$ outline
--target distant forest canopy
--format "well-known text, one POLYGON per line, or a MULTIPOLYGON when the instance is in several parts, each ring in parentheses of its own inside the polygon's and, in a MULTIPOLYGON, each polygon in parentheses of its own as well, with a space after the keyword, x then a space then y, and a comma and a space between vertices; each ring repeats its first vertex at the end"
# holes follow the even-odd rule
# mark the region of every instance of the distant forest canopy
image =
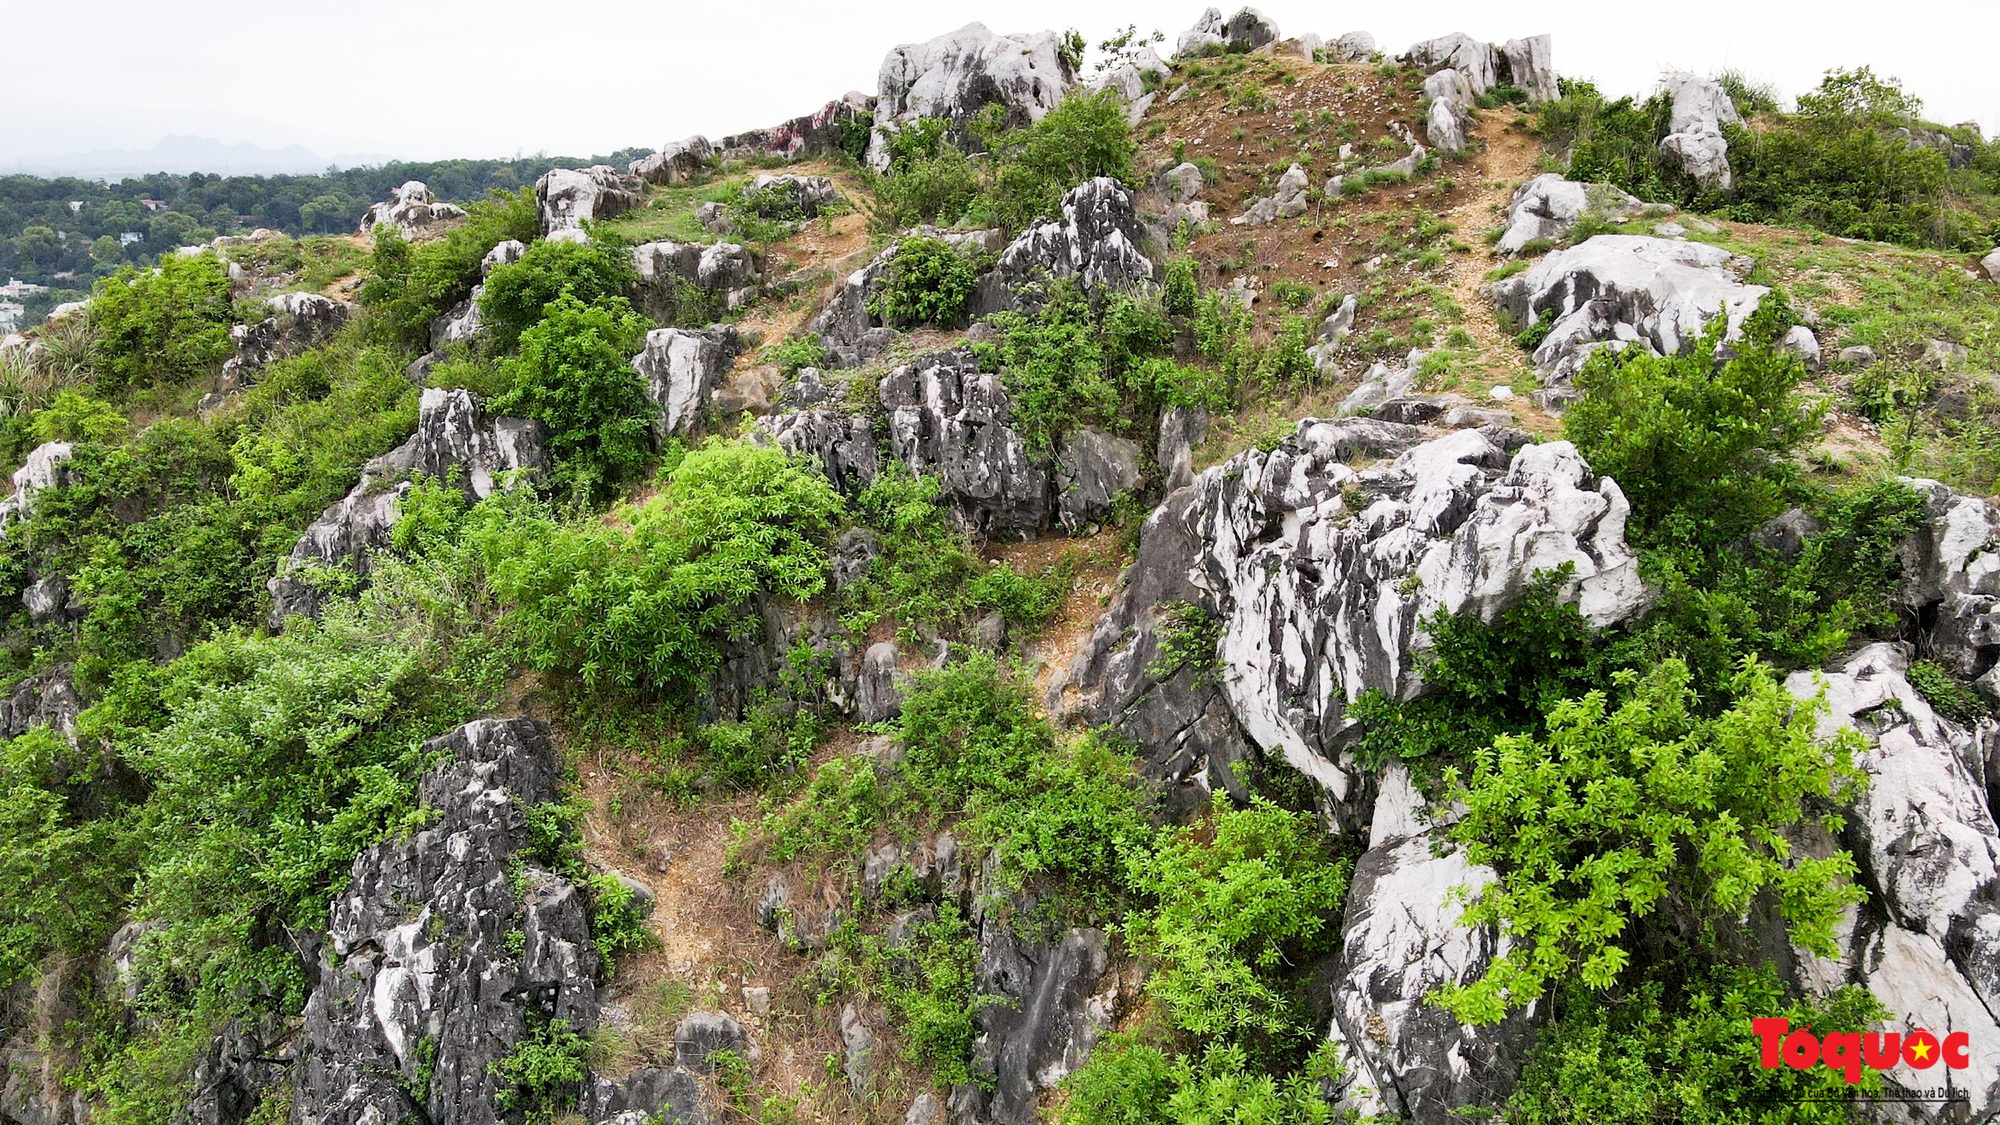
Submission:
POLYGON ((213 174, 157 174, 110 183, 69 177, 50 179, 21 175, 0 177, 0 283, 10 278, 51 287, 28 302, 32 322, 55 303, 87 294, 95 280, 128 265, 153 261, 164 251, 263 226, 297 236, 354 232, 367 208, 407 180, 422 180, 440 200, 462 203, 482 198, 493 190, 513 190, 533 182, 548 168, 606 163, 621 166, 652 150, 633 147, 610 155, 585 158, 539 155, 508 160, 480 159, 390 163, 310 175, 228 176, 213 174))

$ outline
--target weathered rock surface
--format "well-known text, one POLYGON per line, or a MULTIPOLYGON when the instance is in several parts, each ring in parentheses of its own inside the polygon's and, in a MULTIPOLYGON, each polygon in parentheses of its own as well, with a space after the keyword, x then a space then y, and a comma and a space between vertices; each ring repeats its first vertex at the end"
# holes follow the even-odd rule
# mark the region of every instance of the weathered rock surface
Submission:
POLYGON ((318 976, 295 1048, 295 1120, 322 1125, 371 1125, 414 1118, 442 1125, 498 1125, 513 1118, 493 1103, 500 1088, 491 1067, 544 1020, 563 1020, 583 1034, 595 1026, 597 959, 581 894, 567 880, 543 868, 530 843, 527 808, 559 799, 558 766, 545 730, 532 719, 474 721, 426 745, 450 759, 423 778, 419 793, 437 819, 408 838, 374 845, 355 859, 349 886, 333 905, 318 976))
POLYGON ((894 370, 880 383, 880 402, 889 413, 889 453, 916 474, 937 476, 943 487, 943 495, 965 527, 984 535, 1007 532, 1032 533, 1047 527, 1051 510, 1051 485, 1048 471, 1032 459, 1024 439, 1008 425, 1010 406, 1007 393, 998 375, 981 373, 969 350, 960 349, 928 356, 894 370))
POLYGON ((1016 931, 1007 911, 996 907, 983 909, 979 927, 980 959, 975 976, 979 993, 1004 998, 1003 1002, 981 1008, 974 1018, 979 1034, 974 1053, 974 1073, 990 1079, 991 1092, 974 1083, 954 1089, 952 1103, 977 1121, 1003 1125, 1034 1125, 1036 1095, 1053 1088, 1082 1063, 1099 1037, 1111 1028, 1112 999, 1098 992, 1108 959, 1106 935, 1097 929, 1072 928, 1053 938, 1031 938, 1016 931))
POLYGON ((707 1090, 698 1075, 679 1067, 641 1067, 620 1080, 614 1081, 601 1077, 595 1078, 585 1100, 585 1107, 589 1120, 604 1125, 709 1125, 715 1116, 707 1090))
POLYGON ((269 297, 264 304, 273 314, 254 324, 232 326, 229 334, 236 353, 223 364, 222 380, 225 389, 236 389, 247 385, 254 373, 275 360, 298 353, 326 341, 346 323, 354 310, 351 304, 313 293, 298 292, 269 297))
POLYGON ((1233 225, 1261 226, 1281 219, 1297 217, 1304 214, 1308 207, 1307 195, 1310 180, 1303 168, 1294 162, 1279 178, 1273 195, 1255 200, 1245 213, 1230 220, 1233 225))
POLYGON ((325 595, 313 584, 312 569, 337 569, 365 576, 370 555, 389 545, 399 500, 416 474, 457 482, 470 499, 482 499, 498 488, 502 474, 519 471, 532 475, 546 469, 548 462, 541 425, 530 420, 489 416, 468 391, 431 388, 422 392, 416 433, 402 445, 364 464, 359 481, 345 498, 326 509, 299 540, 284 566, 267 584, 273 599, 271 626, 278 629, 291 614, 316 615, 325 595))
POLYGON ((1623 533, 1627 505, 1615 481, 1595 476, 1568 442, 1524 446, 1510 458, 1494 434, 1468 429, 1425 443, 1415 427, 1365 419, 1334 422, 1307 421, 1275 451, 1241 453, 1170 496, 1144 525, 1136 564, 1069 675, 1089 721, 1118 725, 1149 752, 1149 769, 1169 779, 1215 772, 1228 785, 1228 763, 1251 749, 1290 761, 1365 824, 1359 777, 1343 757, 1351 732, 1345 713, 1349 701, 1370 687, 1407 700, 1423 690, 1415 659, 1428 642, 1419 623, 1437 609, 1490 619, 1518 602, 1537 573, 1569 564, 1575 568, 1566 596, 1597 626, 1633 617, 1651 602, 1623 533), (1162 617, 1181 602, 1217 624, 1216 661, 1160 667, 1162 617), (1360 470, 1354 460, 1392 458, 1360 470))
MULTIPOLYGON (((1869 745, 1858 761, 1869 780, 1849 818, 1844 842, 1861 868, 1860 882, 1876 891, 1862 907, 1852 909, 1837 933, 1841 950, 1831 960, 1801 954, 1798 973, 1807 986, 1823 993, 1848 982, 1866 986, 1892 1013, 1891 1025, 1967 1032, 1975 1060, 2000 1053, 2000 1025, 1991 1014, 2000 1000, 2000 828, 1993 817, 1990 787, 2000 755, 2000 726, 1989 717, 1964 727, 1936 713, 1905 677, 1909 652, 1901 645, 1880 643, 1859 650, 1837 673, 1793 673, 1786 687, 1801 698, 1825 690, 1830 712, 1820 720, 1822 737, 1844 726, 1861 730, 1869 745)), ((1970 1101, 1970 1119, 1981 1120, 2000 1104, 2000 1077, 1977 1065, 1968 1070, 1895 1068, 1887 1077, 1905 1090, 1947 1088, 1970 1101)))
POLYGON ((1092 91, 1112 90, 1125 103, 1128 123, 1136 126, 1157 97, 1156 86, 1170 74, 1170 68, 1148 47, 1140 47, 1126 60, 1099 77, 1091 86, 1092 91), (1148 90, 1149 81, 1156 89, 1148 90))
POLYGON ((1458 887, 1475 892, 1496 878, 1491 868, 1471 864, 1427 821, 1425 800, 1400 764, 1385 769, 1374 806, 1367 850, 1356 864, 1348 894, 1333 988, 1332 1039, 1337 1045, 1347 1077, 1335 1104, 1360 1116, 1393 1115, 1420 1125, 1438 1125, 1455 1120, 1460 1106, 1499 1106, 1510 1092, 1529 1044, 1535 1004, 1492 1026, 1467 1026, 1424 999, 1439 986, 1474 982, 1507 946, 1492 930, 1459 925, 1460 904, 1451 897, 1458 887))
POLYGON ((1275 42, 1282 38, 1276 24, 1254 8, 1244 7, 1225 20, 1218 8, 1207 8, 1197 23, 1177 39, 1175 54, 1178 59, 1218 49, 1236 52, 1248 52, 1275 42))
POLYGON ((1662 90, 1672 101, 1669 132, 1659 143, 1661 153, 1706 189, 1722 191, 1731 187, 1732 171, 1727 159, 1727 144, 1721 126, 1743 124, 1729 93, 1716 81, 1684 72, 1673 72, 1662 78, 1662 90))
POLYGON ((2000 247, 1996 249, 1981 259, 1981 265, 1990 280, 2000 281, 2000 247))
POLYGON ((2000 607, 2000 509, 1982 498, 1960 495, 1937 481, 1910 478, 1907 482, 1926 498, 1924 525, 1904 548, 1904 583, 1896 597, 1903 619, 1912 625, 1926 655, 1957 676, 1970 680, 1989 703, 2000 707, 2000 607))
POLYGON ((879 467, 879 449, 870 419, 864 414, 847 414, 835 409, 815 408, 764 415, 756 420, 754 435, 759 440, 767 439, 788 453, 812 460, 836 488, 849 495, 871 484, 879 467))
POLYGON ((698 1073, 712 1073, 716 1067, 715 1054, 726 1051, 745 1056, 750 1047, 749 1034, 739 1021, 723 1012, 704 1011, 689 1014, 677 1025, 674 1037, 676 1066, 698 1073))
POLYGON ((1324 52, 1332 62, 1367 62, 1378 52, 1377 44, 1372 34, 1367 32, 1348 32, 1336 37, 1325 45, 1324 52))
POLYGON ((583 240, 585 222, 613 218, 638 205, 643 197, 643 183, 637 176, 620 172, 606 165, 597 165, 584 169, 552 169, 537 180, 535 191, 544 236, 583 240))
POLYGON ((649 330, 643 350, 632 361, 634 369, 645 379, 650 397, 660 409, 654 423, 655 435, 661 440, 690 431, 726 372, 739 345, 734 330, 726 327, 694 331, 670 328, 649 330))
MULTIPOLYGON (((888 279, 901 244, 900 240, 883 249, 873 260, 847 277, 828 304, 815 319, 812 327, 830 356, 830 367, 854 367, 884 353, 896 338, 896 331, 869 307, 888 279)), ((976 250, 991 253, 1001 247, 1002 233, 996 230, 947 231, 922 226, 909 233, 915 237, 938 238, 964 253, 976 250)))
POLYGON ((1746 264, 1709 245, 1630 235, 1598 235, 1572 248, 1552 252, 1525 272, 1488 288, 1500 308, 1522 329, 1546 315, 1554 317, 1551 330, 1533 354, 1534 364, 1549 377, 1535 395, 1538 403, 1555 407, 1574 398, 1570 381, 1595 349, 1637 347, 1662 355, 1677 353, 1700 337, 1717 314, 1726 314, 1729 336, 1734 337, 1768 289, 1742 283, 1734 272, 1746 264))
POLYGON ((48 442, 38 446, 29 452, 22 464, 12 475, 13 491, 0 500, 0 537, 4 537, 8 525, 31 512, 35 493, 46 489, 64 487, 70 479, 66 466, 73 454, 73 446, 67 442, 48 442))
POLYGON ((1022 233, 1000 253, 999 263, 982 278, 972 302, 975 316, 1017 307, 1033 300, 1032 286, 1049 279, 1070 279, 1091 294, 1129 291, 1152 280, 1155 265, 1141 250, 1142 228, 1131 193, 1114 179, 1099 176, 1072 189, 1063 197, 1061 218, 1044 221, 1022 233))
POLYGON ((663 146, 660 150, 630 163, 628 172, 646 182, 656 184, 669 184, 687 181, 705 172, 716 159, 715 147, 704 136, 696 135, 663 146))
POLYGON ((1413 44, 1404 54, 1405 60, 1428 74, 1423 91, 1429 103, 1426 112, 1426 135, 1432 147, 1445 152, 1459 152, 1465 147, 1465 133, 1478 97, 1503 82, 1522 90, 1533 105, 1557 96, 1551 39, 1547 34, 1513 40, 1501 45, 1480 42, 1460 32, 1413 44))
POLYGON ((764 217, 785 219, 814 218, 841 198, 830 177, 776 174, 760 174, 743 193, 744 205, 754 213, 764 217))
POLYGON ((853 151, 849 136, 865 128, 874 111, 875 99, 857 91, 852 91, 812 112, 771 127, 725 137, 717 145, 723 156, 735 159, 770 157, 798 159, 828 155, 837 151, 853 151))
POLYGON ((74 687, 71 665, 58 665, 30 675, 16 683, 9 694, 0 698, 0 738, 15 738, 36 726, 48 726, 67 737, 73 732, 75 721, 82 709, 82 701, 74 687))
POLYGON ((736 243, 722 242, 709 244, 656 241, 633 246, 630 257, 638 279, 637 305, 664 319, 675 319, 685 302, 685 287, 691 286, 712 296, 723 310, 734 310, 754 299, 759 281, 755 257, 747 247, 736 243))
POLYGON ((1509 207, 1507 225, 1495 249, 1502 255, 1520 254, 1530 243, 1559 241, 1587 217, 1617 224, 1650 214, 1671 212, 1672 207, 1650 206, 1611 184, 1572 182, 1555 173, 1545 173, 1529 181, 1516 190, 1509 207))
POLYGON ((455 205, 435 201, 426 184, 420 181, 409 181, 392 191, 390 200, 371 205, 361 221, 359 231, 364 234, 372 234, 378 226, 389 226, 404 234, 413 234, 449 220, 464 217, 464 209, 455 205))
POLYGON ((471 347, 484 339, 487 335, 480 308, 485 290, 485 282, 497 268, 519 261, 528 248, 520 240, 508 239, 495 244, 483 257, 480 264, 481 280, 461 302, 432 322, 430 329, 431 354, 418 362, 434 361, 442 357, 445 348, 455 345, 471 347))
POLYGON ((1058 453, 1056 466, 1057 508, 1061 524, 1072 532, 1079 532, 1108 516, 1119 496, 1134 496, 1142 481, 1143 453, 1138 443, 1091 428, 1084 428, 1066 436, 1058 453))
POLYGON ((855 703, 855 719, 862 724, 873 724, 889 721, 901 714, 902 702, 897 673, 898 649, 894 641, 881 641, 867 648, 858 682, 855 703))
POLYGON ((897 128, 922 118, 939 118, 949 122, 957 140, 968 141, 970 120, 990 103, 1000 105, 1011 124, 1036 122, 1061 101, 1078 79, 1065 55, 1060 34, 1051 31, 998 36, 976 21, 960 29, 925 42, 897 46, 885 58, 880 71, 873 130, 867 155, 869 163, 879 170, 889 167, 889 138, 897 128))

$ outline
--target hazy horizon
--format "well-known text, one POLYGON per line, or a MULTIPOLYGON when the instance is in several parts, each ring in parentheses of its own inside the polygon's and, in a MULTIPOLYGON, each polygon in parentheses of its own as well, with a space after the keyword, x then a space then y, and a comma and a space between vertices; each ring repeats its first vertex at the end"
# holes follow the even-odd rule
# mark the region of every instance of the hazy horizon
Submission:
MULTIPOLYGON (((758 0, 723 6, 681 3, 600 5, 593 20, 550 25, 545 8, 511 0, 443 0, 414 4, 367 0, 338 10, 252 7, 237 0, 194 0, 171 10, 122 0, 75 0, 21 12, 10 20, 21 41, 64 44, 15 56, 0 128, 0 172, 70 166, 86 154, 146 152, 173 135, 277 151, 297 146, 330 164, 605 153, 700 133, 713 137, 770 124, 809 111, 852 88, 872 93, 884 53, 979 20, 1000 33, 1076 26, 1093 43, 1145 14, 1137 5, 1028 0, 1000 9, 981 4, 888 2, 861 10, 799 9, 758 0), (87 52, 88 97, 59 98, 45 92, 77 84, 77 52, 87 52)), ((1559 73, 1596 80, 1609 94, 1643 93, 1665 69, 1739 70, 1790 97, 1812 86, 1827 68, 1864 65, 1903 79, 1934 121, 1977 121, 1989 136, 2000 131, 2000 88, 1991 84, 1985 50, 2000 34, 2000 6, 1918 1, 1893 20, 1857 3, 1817 5, 1808 18, 1711 0, 1690 0, 1673 22, 1622 16, 1575 0, 1535 5, 1447 3, 1336 17, 1315 4, 1258 4, 1288 34, 1368 30, 1388 52, 1454 30, 1493 40, 1550 32, 1559 73)), ((1201 13, 1191 4, 1139 25, 1173 39, 1201 13)))

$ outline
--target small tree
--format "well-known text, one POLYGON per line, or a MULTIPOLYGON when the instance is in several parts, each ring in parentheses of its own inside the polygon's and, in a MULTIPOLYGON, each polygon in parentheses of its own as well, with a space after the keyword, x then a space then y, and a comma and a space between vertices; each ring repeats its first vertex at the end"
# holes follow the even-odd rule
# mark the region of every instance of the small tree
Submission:
POLYGON ((128 268, 96 285, 89 313, 98 338, 99 384, 107 395, 135 387, 180 385, 213 373, 232 350, 228 329, 234 320, 228 279, 221 262, 210 254, 192 256, 168 255, 155 271, 128 268))
POLYGON ((652 449, 650 417, 654 407, 630 359, 643 343, 648 324, 619 297, 588 305, 566 290, 546 306, 546 315, 521 335, 521 352, 502 366, 512 388, 492 403, 495 411, 536 419, 547 426, 558 477, 579 493, 587 496, 640 471, 652 449))
POLYGON ((486 280, 479 308, 498 348, 509 348, 529 327, 542 320, 549 305, 565 293, 586 304, 624 295, 637 279, 626 248, 605 238, 588 243, 561 241, 537 241, 515 262, 496 268, 486 280))

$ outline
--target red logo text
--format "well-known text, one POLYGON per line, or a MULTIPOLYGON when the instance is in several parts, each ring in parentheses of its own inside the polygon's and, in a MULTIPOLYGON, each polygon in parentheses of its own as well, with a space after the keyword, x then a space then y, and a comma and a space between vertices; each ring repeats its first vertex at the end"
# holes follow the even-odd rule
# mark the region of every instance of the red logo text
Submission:
POLYGON ((1902 1063, 1922 1071, 1943 1062, 1948 1068, 1961 1070, 1970 1067, 1968 1032, 1950 1032, 1941 1039, 1921 1027, 1906 1033, 1834 1033, 1821 1038, 1806 1028, 1791 1029, 1785 1018, 1753 1018, 1751 1028, 1760 1041, 1760 1064, 1768 1070, 1783 1065, 1802 1070, 1818 1065, 1841 1072, 1846 1083, 1858 1083, 1863 1067, 1883 1071, 1902 1063))

